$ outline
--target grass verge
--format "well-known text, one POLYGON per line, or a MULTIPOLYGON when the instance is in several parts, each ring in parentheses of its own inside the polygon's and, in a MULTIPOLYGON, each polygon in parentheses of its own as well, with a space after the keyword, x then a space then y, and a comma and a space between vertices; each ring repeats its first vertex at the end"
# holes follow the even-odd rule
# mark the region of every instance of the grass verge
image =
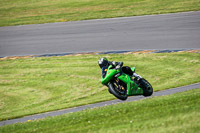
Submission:
POLYGON ((115 132, 122 133, 126 132, 155 133, 163 132, 161 133, 182 132, 190 132, 192 133, 199 132, 200 128, 200 105, 200 89, 197 89, 188 91, 167 96, 155 97, 144 100, 134 102, 126 103, 93 109, 91 109, 80 112, 73 113, 55 117, 51 117, 46 119, 23 123, 11 125, 0 127, 0 131, 3 133, 11 132, 14 133, 37 132, 38 133, 43 132, 47 133, 62 132, 74 132, 72 133, 81 132, 89 132, 87 133, 100 132, 104 133, 107 132, 115 132))
POLYGON ((62 57, 42 57, 12 60, 10 59, 0 61, 0 120, 4 120, 23 116, 33 114, 55 110, 66 108, 114 99, 114 96, 109 94, 107 88, 101 84, 100 79, 101 75, 101 71, 98 65, 97 60, 101 57, 105 56, 110 60, 119 61, 123 61, 125 66, 136 66, 136 72, 148 80, 152 85, 155 91, 186 85, 194 83, 200 82, 200 53, 190 53, 180 52, 178 53, 140 54, 131 54, 127 55, 121 54, 99 55, 66 56, 62 57))
POLYGON ((108 18, 130 16, 147 15, 154 14, 173 13, 177 12, 190 11, 195 11, 200 10, 200 0, 99 0, 41 0, 33 0, 29 1, 25 0, 0 0, 0 26, 22 25, 27 24, 34 24, 55 22, 59 22, 72 21, 92 19, 103 18, 108 18))

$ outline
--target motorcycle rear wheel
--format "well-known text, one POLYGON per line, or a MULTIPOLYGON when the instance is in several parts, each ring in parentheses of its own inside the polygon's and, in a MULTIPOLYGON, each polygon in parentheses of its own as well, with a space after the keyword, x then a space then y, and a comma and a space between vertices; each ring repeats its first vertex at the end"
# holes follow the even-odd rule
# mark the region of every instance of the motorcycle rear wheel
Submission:
POLYGON ((138 86, 142 88, 143 90, 143 96, 151 96, 153 93, 153 87, 151 85, 146 79, 143 78, 138 81, 138 86))
POLYGON ((111 93, 117 98, 121 100, 126 100, 128 96, 126 92, 125 90, 125 94, 124 95, 120 94, 118 90, 117 91, 118 88, 117 87, 112 84, 114 83, 109 83, 108 86, 110 94, 111 93))

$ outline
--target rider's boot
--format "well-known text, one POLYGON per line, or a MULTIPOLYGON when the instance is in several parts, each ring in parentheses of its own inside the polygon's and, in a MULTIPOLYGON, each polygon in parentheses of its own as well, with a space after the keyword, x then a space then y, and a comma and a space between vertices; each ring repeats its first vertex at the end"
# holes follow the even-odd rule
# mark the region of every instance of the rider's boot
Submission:
POLYGON ((133 73, 132 77, 134 77, 134 80, 137 84, 139 81, 142 77, 139 75, 135 73, 133 73))

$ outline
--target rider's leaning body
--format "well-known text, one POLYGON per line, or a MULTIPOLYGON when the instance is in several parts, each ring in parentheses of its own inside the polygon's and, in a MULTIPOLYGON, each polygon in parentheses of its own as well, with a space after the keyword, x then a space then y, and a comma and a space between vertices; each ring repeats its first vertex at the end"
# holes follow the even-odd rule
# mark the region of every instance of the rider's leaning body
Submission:
POLYGON ((126 66, 123 66, 123 62, 119 62, 109 61, 108 60, 106 57, 102 57, 104 58, 99 59, 98 63, 100 67, 102 70, 102 77, 104 78, 106 76, 106 72, 107 68, 111 65, 116 68, 118 68, 122 67, 123 72, 129 75, 130 76, 132 76, 140 78, 140 76, 133 72, 130 67, 126 66))

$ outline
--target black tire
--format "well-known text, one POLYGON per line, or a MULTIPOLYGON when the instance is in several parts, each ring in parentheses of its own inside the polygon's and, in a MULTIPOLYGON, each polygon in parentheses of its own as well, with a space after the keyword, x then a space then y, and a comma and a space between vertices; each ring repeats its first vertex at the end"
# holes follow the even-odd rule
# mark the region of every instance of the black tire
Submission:
POLYGON ((143 90, 143 96, 151 96, 153 93, 153 87, 151 85, 146 79, 143 78, 138 81, 138 86, 142 88, 143 90))
POLYGON ((109 87, 108 89, 109 93, 112 94, 111 90, 110 89, 109 87))
POLYGON ((108 86, 109 88, 109 92, 115 96, 117 98, 121 100, 126 100, 128 96, 126 92, 125 95, 120 94, 116 89, 118 88, 114 88, 116 87, 112 84, 114 83, 109 83, 108 86))

